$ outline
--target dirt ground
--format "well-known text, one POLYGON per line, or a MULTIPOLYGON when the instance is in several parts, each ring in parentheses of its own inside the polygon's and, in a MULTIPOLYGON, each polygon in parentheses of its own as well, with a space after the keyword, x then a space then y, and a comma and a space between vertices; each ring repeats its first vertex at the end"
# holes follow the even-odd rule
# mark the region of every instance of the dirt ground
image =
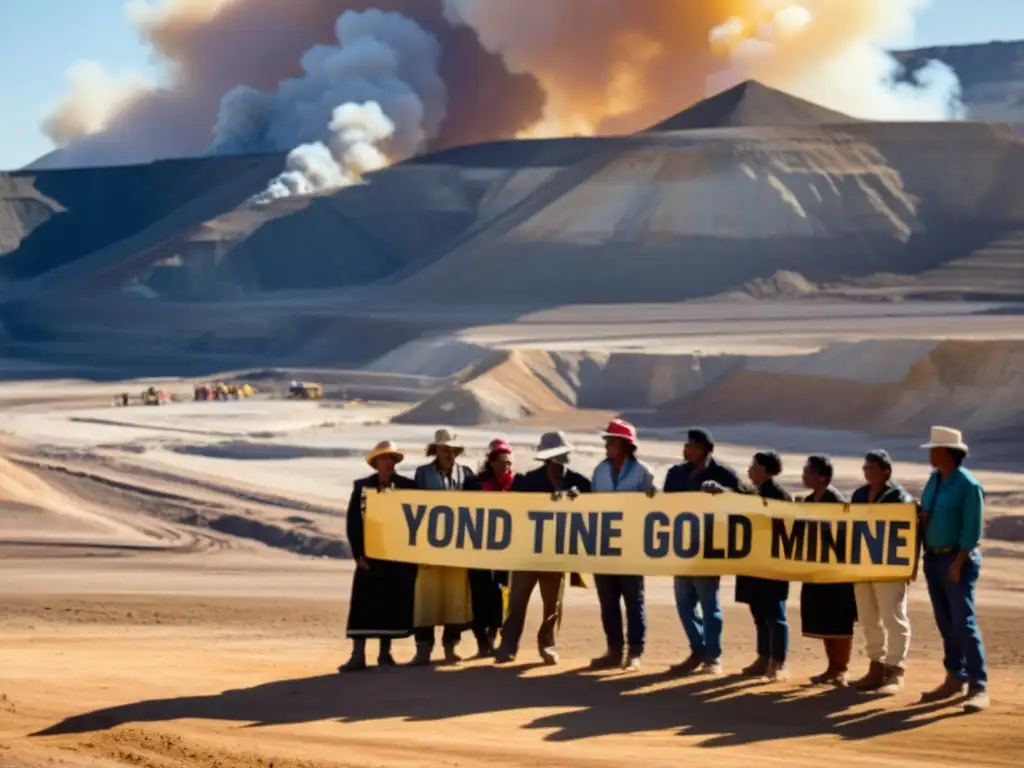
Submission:
MULTIPOLYGON (((349 572, 344 564, 311 563, 311 568, 253 574, 252 595, 277 579, 282 592, 274 599, 238 596, 234 581, 247 567, 231 561, 209 563, 201 588, 181 579, 180 594, 147 594, 160 562, 126 566, 122 584, 73 596, 49 594, 47 579, 26 580, 25 574, 42 566, 76 571, 86 590, 99 573, 127 565, 102 556, 44 561, 7 552, 0 573, 19 593, 0 592, 0 765, 9 768, 48 766, 115 766, 231 768, 313 766, 595 766, 632 764, 673 765, 692 760, 723 765, 1003 765, 1019 765, 1024 739, 1020 728, 1024 688, 1019 636, 1024 606, 982 605, 982 626, 988 647, 994 705, 990 712, 966 717, 956 704, 920 705, 917 697, 941 678, 939 641, 918 583, 913 604, 914 641, 908 690, 885 700, 843 691, 805 687, 806 678, 824 665, 817 642, 795 637, 791 684, 752 683, 732 674, 720 679, 676 679, 666 671, 686 650, 665 580, 652 580, 648 652, 641 673, 591 673, 584 670, 586 659, 603 648, 595 594, 574 589, 559 642, 565 662, 557 668, 537 667, 528 630, 518 664, 498 669, 489 661, 469 661, 452 668, 372 670, 341 676, 334 669, 346 657, 345 614, 349 572)), ((733 672, 753 658, 752 629, 744 608, 729 604, 726 615, 726 671, 733 672)), ((411 640, 397 647, 399 660, 411 658, 411 640)), ((179 579, 168 565, 164 587, 179 579)), ((867 663, 858 655, 855 672, 867 663)))
MULTIPOLYGON (((677 680, 666 670, 688 653, 667 578, 648 580, 649 644, 640 673, 586 672, 587 660, 604 649, 594 590, 571 589, 559 644, 564 663, 555 668, 538 667, 530 639, 538 616, 532 615, 518 664, 498 669, 489 661, 468 661, 457 667, 377 669, 347 676, 335 672, 349 651, 344 634, 352 564, 336 557, 314 557, 302 546, 344 540, 343 506, 353 478, 367 473, 361 455, 380 438, 421 446, 431 430, 382 423, 377 414, 336 416, 328 426, 316 406, 256 402, 116 412, 11 409, 0 415, 6 460, 0 458, 0 768, 294 768, 561 765, 576 768, 645 764, 909 766, 1019 765, 1024 749, 1024 654, 1018 645, 1024 614, 1019 533, 1024 476, 1012 472, 979 471, 992 500, 985 551, 979 607, 991 670, 992 710, 966 717, 957 702, 921 706, 920 693, 942 680, 941 649, 922 582, 911 588, 913 646, 907 691, 887 700, 805 685, 826 663, 819 643, 799 637, 798 588, 789 604, 794 634, 790 684, 753 683, 734 674, 753 659, 753 630, 747 610, 731 602, 733 581, 726 578, 726 678, 677 680), (272 534, 256 536, 220 524, 242 519, 259 523, 272 534)), ((753 448, 739 438, 797 451, 825 437, 836 450, 837 483, 847 490, 859 481, 858 447, 837 434, 762 432, 721 429, 722 459, 741 467, 753 448)), ((678 441, 666 437, 644 443, 645 453, 661 472, 679 457, 678 441)), ((597 431, 573 436, 582 472, 599 458, 597 431)), ((902 459, 897 469, 913 491, 919 488, 927 469, 902 459)), ((533 445, 540 425, 524 424, 510 434, 517 445, 533 445)), ((478 452, 492 436, 489 430, 465 430, 464 439, 478 452)), ((396 649, 400 661, 412 657, 412 642, 404 639, 396 649)), ((793 460, 783 481, 794 486, 800 462, 793 460)), ((860 675, 867 663, 859 650, 853 672, 860 675)))

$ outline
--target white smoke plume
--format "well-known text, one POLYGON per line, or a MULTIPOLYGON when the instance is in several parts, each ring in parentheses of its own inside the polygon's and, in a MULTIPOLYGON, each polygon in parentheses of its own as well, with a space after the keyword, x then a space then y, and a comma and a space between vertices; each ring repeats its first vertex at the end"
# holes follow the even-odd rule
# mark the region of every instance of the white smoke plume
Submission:
POLYGON ((274 94, 245 87, 235 89, 223 99, 211 149, 216 154, 291 150, 285 172, 271 183, 266 195, 306 194, 357 182, 363 172, 384 166, 388 157, 405 158, 424 148, 427 141, 436 137, 446 112, 446 88, 437 71, 441 51, 437 41, 415 22, 397 13, 372 10, 363 12, 347 11, 336 20, 337 46, 317 45, 308 50, 301 60, 302 76, 284 80, 274 94), (386 142, 386 156, 376 145, 386 142))
POLYGON ((436 137, 446 114, 446 88, 437 71, 441 51, 437 41, 415 22, 397 13, 370 10, 363 12, 347 11, 338 18, 335 27, 337 45, 315 45, 301 59, 302 76, 283 80, 274 94, 243 86, 231 92, 222 101, 212 148, 217 153, 239 153, 288 150, 299 144, 326 140, 336 108, 348 103, 374 102, 393 123, 389 138, 388 155, 404 158, 423 148, 427 141, 436 137))
POLYGON ((332 135, 328 143, 318 142, 300 145, 288 153, 285 170, 269 184, 267 190, 254 198, 252 203, 261 204, 276 199, 298 195, 308 195, 360 183, 362 174, 385 167, 389 158, 379 149, 378 144, 394 136, 395 126, 376 102, 370 102, 362 105, 351 103, 336 108, 328 127, 332 135))

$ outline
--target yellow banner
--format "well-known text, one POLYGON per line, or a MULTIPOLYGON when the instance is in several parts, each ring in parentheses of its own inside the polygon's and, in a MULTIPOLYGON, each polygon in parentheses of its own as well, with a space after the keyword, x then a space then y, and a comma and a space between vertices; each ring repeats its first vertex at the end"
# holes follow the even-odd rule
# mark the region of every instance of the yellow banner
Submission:
POLYGON ((910 580, 917 555, 917 518, 914 504, 872 504, 852 505, 779 502, 733 493, 713 495, 705 493, 659 494, 652 499, 641 493, 596 493, 554 501, 548 494, 405 490, 366 494, 365 549, 371 558, 422 564, 491 569, 618 574, 703 576, 742 575, 802 582, 853 582, 910 580))

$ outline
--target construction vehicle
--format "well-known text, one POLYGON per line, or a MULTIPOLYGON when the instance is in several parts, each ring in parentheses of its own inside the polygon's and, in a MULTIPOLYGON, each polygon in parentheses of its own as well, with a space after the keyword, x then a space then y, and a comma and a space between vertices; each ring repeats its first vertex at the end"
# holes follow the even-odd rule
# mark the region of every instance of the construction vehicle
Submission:
POLYGON ((289 388, 289 397, 301 399, 319 399, 323 397, 323 385, 318 383, 291 381, 289 388))
POLYGON ((171 402, 171 398, 169 394, 151 386, 142 392, 141 399, 143 404, 156 406, 166 404, 171 402))

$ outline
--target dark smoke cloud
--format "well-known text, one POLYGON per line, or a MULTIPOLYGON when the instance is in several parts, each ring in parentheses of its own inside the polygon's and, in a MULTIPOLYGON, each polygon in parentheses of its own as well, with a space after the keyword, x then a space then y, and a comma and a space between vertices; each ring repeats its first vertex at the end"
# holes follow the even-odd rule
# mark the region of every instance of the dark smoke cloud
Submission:
POLYGON ((171 82, 155 90, 122 89, 106 110, 111 113, 100 132, 88 132, 95 127, 84 123, 72 97, 47 119, 46 131, 63 149, 51 163, 68 166, 145 162, 160 157, 201 155, 213 140, 222 98, 241 85, 273 94, 283 80, 301 75, 300 59, 312 46, 336 44, 335 21, 347 10, 375 9, 398 12, 413 20, 436 38, 442 51, 439 72, 448 89, 447 115, 430 147, 440 148, 512 135, 539 119, 545 97, 533 76, 510 74, 499 53, 484 50, 472 28, 451 25, 443 16, 441 0, 172 0, 163 11, 143 15, 136 23, 159 57, 170 65, 171 82))

